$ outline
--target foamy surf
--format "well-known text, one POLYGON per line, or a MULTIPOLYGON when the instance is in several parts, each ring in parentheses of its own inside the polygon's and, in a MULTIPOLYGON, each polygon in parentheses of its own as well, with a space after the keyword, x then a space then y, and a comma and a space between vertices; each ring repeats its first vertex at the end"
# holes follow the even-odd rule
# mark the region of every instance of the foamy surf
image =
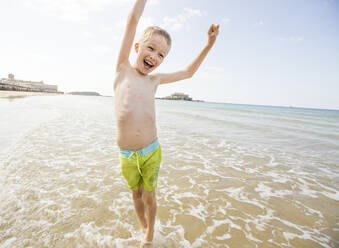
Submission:
MULTIPOLYGON (((161 166, 157 193, 158 207, 154 247, 334 247, 338 246, 338 181, 339 171, 337 161, 339 146, 335 133, 339 130, 336 113, 329 116, 318 111, 284 112, 279 109, 202 103, 193 103, 157 101, 158 132, 163 152, 163 162, 161 166), (303 128, 313 132, 302 132, 303 128), (257 119, 258 115, 265 118, 257 119)), ((31 97, 12 101, 0 100, 0 118, 7 118, 1 134, 6 140, 6 146, 0 149, 0 247, 138 247, 141 240, 140 227, 136 218, 130 193, 120 173, 116 142, 112 98, 69 96, 52 97, 31 97), (25 125, 14 123, 23 119, 5 111, 9 109, 14 112, 26 111, 25 125), (48 118, 39 118, 46 114, 46 109, 52 113, 48 118), (16 132, 19 125, 22 131, 16 132)))

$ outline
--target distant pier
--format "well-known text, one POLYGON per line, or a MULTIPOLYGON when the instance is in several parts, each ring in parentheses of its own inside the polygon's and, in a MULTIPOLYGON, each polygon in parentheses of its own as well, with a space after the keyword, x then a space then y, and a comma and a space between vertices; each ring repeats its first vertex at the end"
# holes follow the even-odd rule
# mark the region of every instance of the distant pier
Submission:
POLYGON ((176 92, 177 93, 173 93, 172 95, 160 98, 156 98, 158 99, 169 100, 181 100, 188 101, 203 102, 202 100, 194 100, 187 94, 176 92))

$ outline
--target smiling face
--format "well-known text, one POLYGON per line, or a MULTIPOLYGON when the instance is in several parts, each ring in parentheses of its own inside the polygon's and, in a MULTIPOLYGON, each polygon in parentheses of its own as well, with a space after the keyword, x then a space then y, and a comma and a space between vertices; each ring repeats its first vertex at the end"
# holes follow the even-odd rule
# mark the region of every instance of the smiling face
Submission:
POLYGON ((137 53, 137 58, 135 63, 134 68, 144 75, 148 74, 158 67, 163 61, 169 51, 170 48, 166 40, 163 36, 157 34, 153 34, 150 38, 143 42, 135 44, 135 49, 137 53))

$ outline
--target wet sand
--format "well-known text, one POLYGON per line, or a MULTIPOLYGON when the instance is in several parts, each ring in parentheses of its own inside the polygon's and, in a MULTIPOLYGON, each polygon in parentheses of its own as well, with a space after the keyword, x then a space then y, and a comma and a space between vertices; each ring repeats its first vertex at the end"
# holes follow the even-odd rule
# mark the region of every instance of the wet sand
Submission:
MULTIPOLYGON (((339 138, 339 111, 316 110, 279 107, 174 101, 156 101, 158 135, 163 151, 157 191, 158 206, 155 230, 154 247, 159 248, 244 248, 306 248, 339 248, 339 231, 338 227, 339 211, 339 138)), ((116 130, 113 98, 65 95, 57 97, 28 97, 17 100, 0 99, 0 248, 25 247, 47 247, 134 248, 140 245, 140 228, 133 205, 131 194, 121 173, 119 158, 119 149, 116 144, 116 130)))

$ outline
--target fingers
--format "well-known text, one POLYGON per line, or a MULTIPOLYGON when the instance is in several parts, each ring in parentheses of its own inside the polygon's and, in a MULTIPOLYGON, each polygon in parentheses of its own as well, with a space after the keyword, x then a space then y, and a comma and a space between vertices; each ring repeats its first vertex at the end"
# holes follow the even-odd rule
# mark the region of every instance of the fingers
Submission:
POLYGON ((219 31, 219 25, 217 25, 211 24, 210 29, 209 27, 208 34, 211 35, 218 35, 219 31))
POLYGON ((209 34, 213 32, 213 25, 214 27, 213 23, 209 28, 208 33, 209 34))

